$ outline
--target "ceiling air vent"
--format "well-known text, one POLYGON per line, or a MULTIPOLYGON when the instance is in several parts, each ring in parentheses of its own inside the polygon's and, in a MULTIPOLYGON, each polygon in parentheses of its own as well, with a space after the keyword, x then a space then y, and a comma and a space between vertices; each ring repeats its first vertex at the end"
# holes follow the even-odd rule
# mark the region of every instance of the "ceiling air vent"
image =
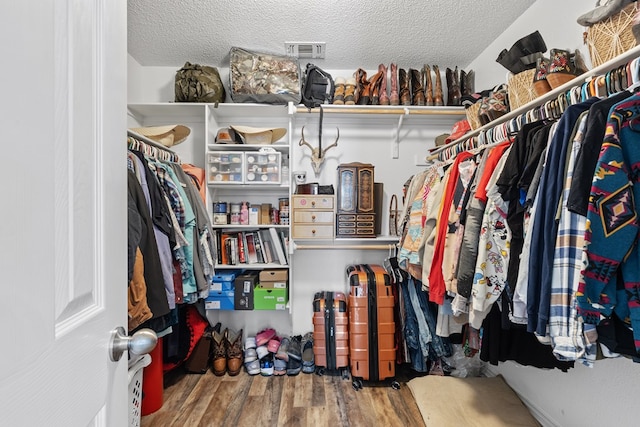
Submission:
POLYGON ((285 50, 287 55, 300 58, 325 59, 326 44, 325 42, 285 42, 285 50))

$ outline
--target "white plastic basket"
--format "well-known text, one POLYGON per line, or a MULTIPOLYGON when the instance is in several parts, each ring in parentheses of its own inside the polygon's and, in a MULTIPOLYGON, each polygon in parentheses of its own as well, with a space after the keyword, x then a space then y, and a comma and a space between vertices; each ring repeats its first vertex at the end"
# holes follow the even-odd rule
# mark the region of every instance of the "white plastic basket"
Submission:
POLYGON ((142 393, 143 373, 143 368, 147 366, 151 363, 151 355, 145 354, 137 359, 129 362, 128 374, 129 386, 129 426, 134 427, 139 427, 141 418, 142 393))

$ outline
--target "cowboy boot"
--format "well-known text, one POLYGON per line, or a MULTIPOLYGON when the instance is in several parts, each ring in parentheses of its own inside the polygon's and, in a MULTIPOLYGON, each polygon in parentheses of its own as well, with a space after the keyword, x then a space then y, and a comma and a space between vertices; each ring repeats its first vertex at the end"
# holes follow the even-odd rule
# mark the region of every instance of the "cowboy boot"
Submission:
POLYGON ((425 105, 430 106, 434 106, 433 93, 432 81, 431 74, 431 70, 429 65, 424 64, 422 71, 423 76, 422 77, 423 83, 425 86, 424 90, 425 94, 425 105))
POLYGON ((390 65, 391 83, 390 81, 391 86, 390 95, 390 105, 398 106, 400 102, 399 98, 398 85, 398 75, 397 66, 395 63, 391 63, 390 65))
POLYGON ((226 350, 226 355, 227 371, 230 376, 238 375, 243 365, 243 353, 242 349, 243 343, 243 328, 238 331, 232 331, 226 330, 224 338, 226 350))
POLYGON ((443 98, 442 81, 441 76, 438 65, 433 65, 433 70, 435 74, 435 80, 434 103, 435 106, 443 106, 444 104, 443 98))
POLYGON ((380 81, 379 92, 379 105, 389 105, 390 103, 389 97, 387 93, 387 69, 384 64, 380 64, 378 70, 383 74, 380 81))
POLYGON ((380 87, 383 75, 382 71, 378 71, 375 75, 370 78, 369 83, 369 87, 371 95, 370 100, 371 105, 379 105, 380 93, 380 87))
POLYGON ((469 71, 465 73, 464 80, 461 72, 461 85, 465 88, 461 90, 462 96, 469 96, 475 93, 475 73, 473 70, 469 70, 469 71))
POLYGON ((225 375, 227 368, 227 360, 226 356, 227 352, 226 343, 225 337, 227 333, 227 329, 222 333, 214 330, 212 334, 213 340, 212 361, 213 359, 212 365, 213 371, 216 376, 221 376, 225 375))
POLYGON ((367 72, 360 67, 354 74, 355 79, 356 83, 355 98, 355 103, 359 105, 366 105, 370 103, 370 94, 368 89, 369 83, 367 79, 367 72), (367 88, 367 98, 364 97, 365 88, 367 88))
POLYGON ((399 96, 401 105, 407 106, 412 104, 411 103, 410 84, 409 77, 405 69, 401 68, 398 71, 399 96))
POLYGON ((332 103, 336 105, 342 105, 346 102, 344 102, 345 96, 345 79, 342 77, 337 77, 335 81, 335 86, 333 102, 332 103))
POLYGON ((425 102, 425 98, 423 86, 420 71, 415 69, 409 69, 409 73, 411 86, 411 93, 412 105, 420 106, 424 106, 425 102))
POLYGON ((344 104, 347 105, 354 105, 355 103, 355 94, 356 82, 354 78, 349 78, 348 80, 347 78, 345 85, 344 104))
POLYGON ((461 96, 460 91, 458 71, 457 66, 454 71, 449 68, 446 69, 446 76, 448 91, 447 106, 457 106, 461 105, 461 96))

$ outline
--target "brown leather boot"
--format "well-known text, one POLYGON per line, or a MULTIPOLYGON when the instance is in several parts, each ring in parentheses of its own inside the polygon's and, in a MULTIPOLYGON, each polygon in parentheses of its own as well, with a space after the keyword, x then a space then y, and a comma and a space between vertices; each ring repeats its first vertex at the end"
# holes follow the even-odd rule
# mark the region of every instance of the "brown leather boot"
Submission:
POLYGON ((355 103, 355 96, 356 82, 354 78, 348 78, 345 84, 344 105, 354 105, 355 103))
POLYGON ((431 70, 428 64, 424 64, 422 71, 422 79, 425 86, 424 93, 425 91, 425 106, 434 106, 433 92, 433 88, 431 74, 431 70))
POLYGON ((230 376, 238 375, 243 365, 243 328, 238 331, 239 332, 226 330, 224 339, 226 348, 226 357, 227 371, 230 376))
POLYGON ((226 329, 223 333, 214 330, 212 335, 213 339, 212 342, 213 346, 212 355, 212 365, 213 371, 216 376, 222 376, 226 374, 227 368, 227 360, 226 356, 227 352, 225 336, 228 333, 226 329))
POLYGON ((390 87, 391 85, 390 94, 390 105, 397 106, 400 102, 399 98, 398 85, 398 76, 397 65, 394 63, 390 63, 390 87))
POLYGON ((387 93, 387 68, 384 64, 380 64, 378 70, 383 74, 380 81, 379 92, 379 105, 389 105, 390 103, 389 97, 387 93))
POLYGON ((472 95, 475 91, 475 72, 472 70, 467 71, 463 79, 461 71, 461 90, 462 96, 467 96, 472 95))
POLYGON ((355 103, 359 105, 366 105, 370 103, 370 95, 369 82, 367 79, 367 75, 366 71, 361 68, 359 68, 354 75, 356 83, 355 98, 355 103), (366 91, 366 97, 364 96, 366 91))
POLYGON ((345 79, 342 77, 337 77, 335 81, 335 87, 333 101, 332 103, 336 105, 341 105, 345 103, 344 101, 345 95, 345 79))
POLYGON ((436 106, 442 106, 444 105, 442 85, 442 81, 441 76, 438 65, 433 65, 433 69, 435 76, 434 104, 436 106))
POLYGON ((411 105, 411 101, 410 84, 409 77, 405 69, 401 68, 398 71, 398 80, 399 90, 400 104, 406 106, 411 105))
POLYGON ((370 105, 379 105, 380 91, 380 87, 383 74, 381 71, 379 71, 371 77, 369 81, 370 99, 370 105))
POLYGON ((415 69, 409 69, 409 74, 410 76, 412 105, 419 106, 425 106, 425 98, 423 86, 420 71, 415 69))
POLYGON ((457 106, 461 105, 461 95, 459 83, 459 78, 458 69, 456 66, 454 71, 449 68, 446 69, 446 76, 448 91, 447 106, 457 106))

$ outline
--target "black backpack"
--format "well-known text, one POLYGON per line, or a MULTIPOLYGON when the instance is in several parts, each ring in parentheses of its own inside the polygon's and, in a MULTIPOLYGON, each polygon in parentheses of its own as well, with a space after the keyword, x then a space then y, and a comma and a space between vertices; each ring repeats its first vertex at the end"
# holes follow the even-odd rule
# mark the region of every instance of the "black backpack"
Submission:
POLYGON ((318 67, 308 62, 303 78, 302 89, 302 103, 308 108, 318 107, 325 103, 331 104, 333 99, 334 91, 334 81, 331 75, 318 67))

